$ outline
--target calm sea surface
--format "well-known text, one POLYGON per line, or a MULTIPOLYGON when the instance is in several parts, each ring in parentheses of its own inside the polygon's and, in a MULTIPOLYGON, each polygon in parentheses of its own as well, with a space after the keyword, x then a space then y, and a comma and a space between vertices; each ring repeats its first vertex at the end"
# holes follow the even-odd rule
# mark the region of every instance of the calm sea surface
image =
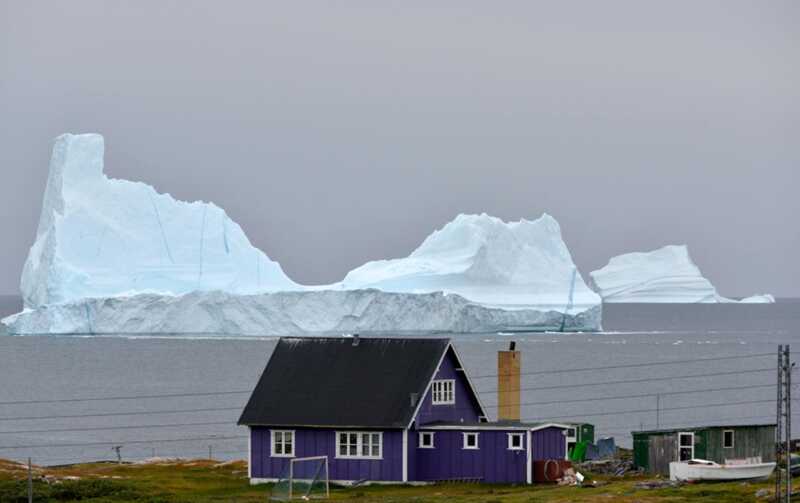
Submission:
MULTIPOLYGON (((523 419, 584 421, 596 424, 598 435, 614 436, 620 445, 630 446, 630 430, 700 424, 774 422, 776 353, 778 344, 790 344, 800 353, 800 299, 789 299, 770 305, 609 305, 604 308, 603 333, 451 334, 489 413, 496 412, 496 353, 514 339, 523 356, 523 419)), ((24 459, 30 456, 36 464, 53 464, 116 458, 114 447, 119 445, 123 461, 155 456, 207 457, 210 448, 215 459, 246 458, 246 430, 234 425, 277 340, 269 337, 110 337, 0 336, 0 458, 24 459)), ((0 297, 0 316, 20 309, 17 297, 0 297)))

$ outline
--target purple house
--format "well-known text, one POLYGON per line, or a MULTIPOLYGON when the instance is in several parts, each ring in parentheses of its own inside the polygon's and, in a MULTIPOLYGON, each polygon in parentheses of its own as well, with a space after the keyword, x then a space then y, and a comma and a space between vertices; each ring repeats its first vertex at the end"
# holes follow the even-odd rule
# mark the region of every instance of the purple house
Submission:
MULTIPOLYGON (((511 421, 488 422, 488 416, 450 339, 356 338, 281 338, 238 422, 249 427, 249 475, 251 483, 274 482, 285 474, 289 459, 295 457, 328 456, 330 481, 345 483, 361 481, 399 483, 463 480, 497 483, 531 483, 533 479, 533 461, 565 458, 573 425, 511 421)), ((518 411, 519 395, 517 383, 516 402, 518 411)))

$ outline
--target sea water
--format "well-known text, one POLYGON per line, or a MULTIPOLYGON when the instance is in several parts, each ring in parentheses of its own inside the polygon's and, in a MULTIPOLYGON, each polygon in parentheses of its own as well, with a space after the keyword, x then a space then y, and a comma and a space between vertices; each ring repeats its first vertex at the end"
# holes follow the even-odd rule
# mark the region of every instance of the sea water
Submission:
MULTIPOLYGON (((491 418, 496 414, 496 352, 515 340, 522 355, 522 418, 533 421, 561 420, 596 424, 596 436, 614 436, 619 445, 631 446, 631 430, 711 424, 774 422, 777 345, 791 344, 800 352, 800 300, 787 299, 770 305, 607 305, 604 309, 604 333, 527 333, 435 334, 452 338, 491 418)), ((275 337, 114 336, 0 336, 0 458, 33 459, 34 463, 53 464, 117 458, 116 446, 123 461, 153 457, 209 457, 226 459, 247 458, 246 429, 235 424, 277 341, 275 337)), ((20 309, 19 298, 0 298, 0 314, 5 315, 20 309)))

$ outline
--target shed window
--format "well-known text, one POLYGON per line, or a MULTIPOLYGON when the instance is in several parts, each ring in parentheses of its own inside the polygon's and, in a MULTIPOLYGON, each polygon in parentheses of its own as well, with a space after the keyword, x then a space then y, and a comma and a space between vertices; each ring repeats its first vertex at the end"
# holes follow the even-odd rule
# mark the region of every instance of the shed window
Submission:
POLYGON ((418 448, 434 448, 434 432, 420 432, 419 437, 419 441, 418 448))
POLYGON ((271 455, 274 457, 294 457, 294 431, 288 430, 272 430, 271 455))
POLYGON ((524 433, 508 433, 508 450, 523 450, 523 443, 524 433))
POLYGON ((378 432, 337 432, 337 441, 336 458, 382 459, 382 433, 378 432))
POLYGON ((679 449, 678 453, 680 461, 686 461, 690 460, 694 458, 694 433, 688 432, 679 432, 679 449))
POLYGON ((478 432, 464 432, 463 435, 463 449, 479 449, 478 438, 478 432))
POLYGON ((455 404, 455 397, 454 392, 455 384, 455 380, 451 379, 444 379, 442 380, 434 380, 432 383, 432 401, 434 405, 455 404))
POLYGON ((723 448, 734 448, 734 430, 723 430, 723 448))

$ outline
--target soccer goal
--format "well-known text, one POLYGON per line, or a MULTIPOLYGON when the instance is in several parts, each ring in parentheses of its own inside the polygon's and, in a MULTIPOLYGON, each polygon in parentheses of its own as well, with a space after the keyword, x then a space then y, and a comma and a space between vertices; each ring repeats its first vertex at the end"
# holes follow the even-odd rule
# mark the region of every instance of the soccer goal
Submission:
POLYGON ((273 487, 270 499, 282 501, 297 499, 307 500, 312 499, 323 499, 329 497, 329 487, 328 456, 316 456, 314 457, 291 458, 283 475, 273 487))

